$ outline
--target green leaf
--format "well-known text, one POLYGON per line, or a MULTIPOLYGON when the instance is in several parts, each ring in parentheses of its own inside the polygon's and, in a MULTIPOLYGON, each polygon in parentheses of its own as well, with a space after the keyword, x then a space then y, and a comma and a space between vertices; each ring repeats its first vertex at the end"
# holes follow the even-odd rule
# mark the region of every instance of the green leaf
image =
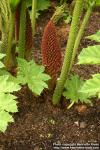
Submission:
POLYGON ((8 93, 13 93, 11 92, 16 91, 20 90, 20 87, 17 83, 11 82, 8 81, 9 77, 10 76, 5 76, 7 75, 3 76, 0 76, 0 93, 5 93, 3 92, 8 93), (2 80, 3 80, 3 81, 2 82, 2 80))
POLYGON ((92 76, 92 79, 87 80, 84 84, 80 91, 81 92, 89 95, 90 96, 98 96, 100 99, 100 74, 96 74, 92 76))
POLYGON ((96 0, 96 5, 97 7, 100 6, 100 0, 96 0))
POLYGON ((5 76, 0 76, 0 131, 4 132, 6 129, 9 122, 13 122, 13 118, 11 114, 9 113, 14 113, 18 111, 17 106, 17 102, 15 100, 16 98, 17 97, 11 94, 12 92, 20 90, 21 87, 16 83, 9 81, 9 76, 7 75, 3 75, 5 76))
MULTIPOLYGON (((42 11, 48 9, 51 5, 51 1, 49 0, 38 0, 37 5, 36 19, 39 17, 40 13, 39 11, 42 11)), ((28 0, 30 1, 27 1, 27 7, 33 6, 32 5, 32 0, 28 0)), ((30 16, 32 19, 32 11, 28 11, 30 12, 30 16)))
POLYGON ((46 82, 47 81, 50 79, 50 76, 44 73, 45 69, 43 66, 38 66, 40 65, 34 64, 36 63, 32 61, 28 62, 26 60, 19 58, 18 59, 18 73, 17 77, 18 81, 19 82, 23 85, 28 84, 28 86, 32 91, 34 93, 38 95, 40 95, 44 88, 48 88, 48 86, 46 82))
POLYGON ((100 93, 98 93, 98 97, 100 100, 100 93))
POLYGON ((15 77, 9 72, 3 68, 1 69, 0 70, 0 76, 8 76, 8 81, 16 83, 18 86, 19 83, 16 77, 15 77))
POLYGON ((86 48, 84 48, 78 57, 78 64, 95 64, 100 65, 100 45, 96 45, 94 46, 90 46, 86 48))
POLYGON ((0 53, 0 60, 4 58, 6 55, 2 53, 0 53))
POLYGON ((17 99, 16 98, 15 96, 10 94, 0 93, 0 111, 4 111, 4 110, 8 112, 17 112, 18 111, 17 108, 17 104, 16 106, 17 102, 13 99, 17 99))
POLYGON ((10 4, 10 5, 13 10, 16 9, 16 8, 20 2, 22 0, 9 0, 10 4))
POLYGON ((42 11, 49 8, 51 5, 51 4, 50 0, 38 0, 37 7, 38 12, 40 9, 42 11))
POLYGON ((71 79, 67 80, 65 84, 65 91, 63 92, 63 96, 67 98, 68 99, 70 99, 71 103, 75 102, 73 103, 78 103, 79 99, 82 103, 84 102, 86 103, 90 103, 90 99, 89 101, 88 96, 87 94, 82 94, 84 93, 79 92, 80 88, 83 86, 84 82, 82 79, 80 79, 77 75, 73 75, 72 74, 71 79))
POLYGON ((1 61, 0 63, 0 69, 4 67, 5 67, 3 63, 1 61))
POLYGON ((90 36, 85 37, 89 39, 92 40, 93 40, 97 42, 100 42, 100 30, 94 34, 90 36))
POLYGON ((13 118, 8 112, 4 111, 0 111, 0 131, 5 132, 6 129, 8 125, 8 123, 14 122, 13 118))
POLYGON ((26 6, 27 8, 32 6, 32 0, 26 0, 26 6))

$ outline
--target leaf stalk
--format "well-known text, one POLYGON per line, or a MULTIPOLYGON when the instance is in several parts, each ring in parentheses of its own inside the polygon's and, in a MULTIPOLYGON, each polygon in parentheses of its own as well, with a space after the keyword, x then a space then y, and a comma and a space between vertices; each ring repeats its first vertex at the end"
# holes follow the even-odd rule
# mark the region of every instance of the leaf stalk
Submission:
POLYGON ((66 50, 65 56, 61 72, 60 78, 57 82, 57 84, 54 92, 53 99, 52 101, 54 105, 56 105, 60 102, 61 94, 62 94, 65 82, 68 76, 70 66, 72 57, 73 51, 74 46, 76 37, 78 32, 78 28, 80 17, 82 12, 83 4, 83 0, 77 0, 75 6, 73 14, 73 18, 72 20, 70 32, 67 45, 66 50))

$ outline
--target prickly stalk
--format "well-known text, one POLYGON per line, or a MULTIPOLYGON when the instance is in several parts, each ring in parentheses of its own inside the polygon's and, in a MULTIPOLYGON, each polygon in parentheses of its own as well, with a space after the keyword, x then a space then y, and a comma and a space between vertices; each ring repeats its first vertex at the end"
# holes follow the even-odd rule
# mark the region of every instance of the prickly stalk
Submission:
POLYGON ((19 36, 19 41, 18 45, 19 49, 19 57, 24 58, 25 52, 25 39, 26 25, 26 2, 23 0, 22 0, 21 4, 20 17, 20 23, 19 36))
POLYGON ((8 36, 8 43, 6 53, 5 63, 6 67, 10 69, 11 68, 13 64, 12 65, 11 55, 11 51, 13 38, 14 28, 15 17, 15 13, 13 12, 11 12, 10 22, 10 26, 8 36))
POLYGON ((70 67, 70 71, 71 69, 73 64, 78 50, 79 45, 85 30, 89 21, 89 19, 91 15, 92 11, 92 9, 93 8, 89 7, 85 15, 82 23, 77 36, 74 47, 73 51, 72 60, 70 67))
POLYGON ((76 37, 78 32, 78 28, 81 12, 82 12, 83 4, 84 3, 83 0, 77 0, 75 6, 73 14, 73 18, 72 20, 70 32, 68 42, 67 44, 65 56, 63 64, 61 73, 60 78, 57 82, 56 88, 54 92, 53 99, 53 104, 55 105, 59 103, 61 97, 61 93, 62 94, 65 82, 68 76, 68 74, 71 62, 73 51, 74 46, 76 37))

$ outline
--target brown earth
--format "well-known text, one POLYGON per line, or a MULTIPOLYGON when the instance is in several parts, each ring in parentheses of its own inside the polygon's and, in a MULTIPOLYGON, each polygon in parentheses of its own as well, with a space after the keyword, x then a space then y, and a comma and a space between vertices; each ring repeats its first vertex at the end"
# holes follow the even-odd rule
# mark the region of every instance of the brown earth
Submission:
MULTIPOLYGON (((63 102, 59 107, 54 107, 51 102, 52 98, 52 92, 46 91, 39 97, 34 97, 32 93, 25 87, 19 92, 21 93, 17 93, 18 97, 19 107, 19 112, 15 114, 15 123, 10 124, 7 130, 4 134, 0 132, 0 150, 53 150, 53 143, 60 144, 60 143, 64 144, 73 143, 100 143, 100 102, 96 99, 93 101, 94 105, 92 106, 80 105, 76 105, 69 110, 67 110, 67 102, 63 102)), ((44 27, 52 14, 52 10, 49 11, 42 15, 39 19, 37 23, 37 31, 36 35, 34 39, 35 52, 35 59, 39 59, 41 63, 40 47, 41 39, 43 33, 44 27)), ((96 66, 77 66, 76 63, 73 67, 72 72, 76 73, 84 78, 89 78, 91 74, 99 72, 100 74, 100 67, 96 66)), ((91 17, 89 25, 86 30, 85 35, 89 35, 96 32, 100 27, 100 12, 95 11, 91 17)), ((61 41, 62 53, 64 52, 69 30, 69 25, 66 26, 64 23, 60 23, 57 27, 60 43, 61 41)), ((79 50, 88 45, 94 44, 95 43, 83 38, 79 50)))

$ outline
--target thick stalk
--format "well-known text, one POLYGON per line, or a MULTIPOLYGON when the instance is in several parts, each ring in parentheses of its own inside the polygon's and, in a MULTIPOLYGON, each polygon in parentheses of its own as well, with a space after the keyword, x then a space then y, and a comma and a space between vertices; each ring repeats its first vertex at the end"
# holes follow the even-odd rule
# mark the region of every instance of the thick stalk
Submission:
POLYGON ((36 18, 36 10, 37 0, 32 0, 32 32, 34 37, 35 32, 35 28, 36 18))
POLYGON ((6 53, 7 47, 8 40, 7 42, 8 38, 8 34, 7 33, 2 31, 2 35, 0 47, 0 52, 2 53, 6 53))
POLYGON ((77 0, 75 6, 73 14, 73 17, 71 25, 70 32, 67 45, 66 50, 65 56, 61 72, 60 78, 57 82, 56 88, 54 92, 53 99, 53 104, 55 105, 59 103, 61 96, 61 95, 63 91, 64 85, 68 76, 70 65, 72 57, 73 50, 75 42, 76 37, 77 35, 79 22, 81 13, 82 12, 83 4, 84 3, 83 0, 77 0))
POLYGON ((82 23, 77 36, 74 47, 73 51, 72 60, 70 67, 70 71, 71 70, 73 63, 74 65, 74 60, 76 56, 80 42, 83 36, 85 30, 89 21, 90 15, 91 17, 92 9, 93 8, 89 7, 85 15, 82 23))
POLYGON ((11 51, 13 38, 14 28, 15 14, 14 12, 11 12, 10 21, 9 31, 8 36, 8 43, 6 53, 5 64, 7 68, 12 67, 10 66, 14 64, 11 64, 11 51))
POLYGON ((19 49, 19 57, 24 58, 25 52, 25 40, 26 26, 26 2, 23 0, 21 3, 20 17, 20 23, 19 36, 19 41, 18 45, 19 49))

